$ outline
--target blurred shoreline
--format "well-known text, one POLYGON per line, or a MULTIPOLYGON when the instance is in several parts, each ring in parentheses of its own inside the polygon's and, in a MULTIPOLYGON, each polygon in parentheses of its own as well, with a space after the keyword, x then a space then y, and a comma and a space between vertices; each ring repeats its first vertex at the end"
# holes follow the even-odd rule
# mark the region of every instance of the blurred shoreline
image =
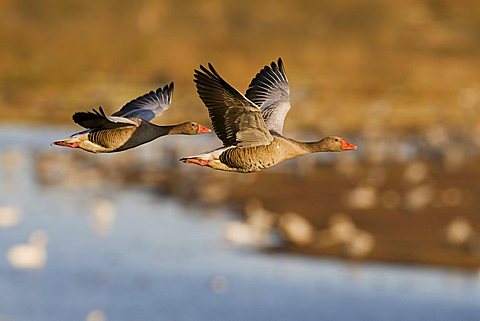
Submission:
POLYGON ((212 134, 194 138, 174 137, 151 143, 132 151, 110 155, 95 155, 79 151, 55 148, 37 155, 37 178, 42 185, 75 188, 90 184, 113 184, 117 186, 137 186, 146 187, 159 194, 173 197, 186 204, 216 213, 226 206, 239 215, 225 228, 224 237, 231 242, 263 251, 289 252, 313 256, 331 256, 347 259, 429 264, 476 269, 480 268, 480 227, 477 217, 480 207, 478 200, 480 175, 480 155, 469 149, 476 144, 472 137, 447 136, 439 143, 440 131, 437 127, 435 136, 428 132, 416 137, 380 137, 357 136, 351 140, 361 146, 357 153, 324 154, 310 155, 283 163, 261 173, 245 174, 226 173, 180 163, 178 159, 192 150, 192 138, 199 151, 215 144, 212 134), (455 154, 443 146, 456 146, 455 154))
MULTIPOLYGON (((453 174, 440 171, 437 165, 426 165, 434 171, 424 184, 405 184, 399 187, 396 183, 407 167, 396 165, 384 165, 375 169, 387 177, 384 182, 364 183, 359 176, 368 176, 371 172, 363 165, 358 165, 362 174, 356 177, 332 176, 337 170, 334 164, 316 165, 307 176, 295 169, 257 174, 249 174, 249 178, 219 175, 184 173, 175 170, 158 173, 135 171, 128 176, 131 183, 144 185, 144 181, 140 177, 148 177, 148 181, 157 181, 152 185, 160 194, 174 197, 194 206, 229 206, 238 214, 246 229, 252 231, 246 245, 268 251, 290 252, 310 256, 330 256, 344 259, 380 261, 465 267, 471 269, 478 269, 480 265, 480 226, 477 219, 479 204, 475 197, 478 187, 474 187, 480 176, 480 161, 466 163, 464 168, 453 174), (261 239, 255 242, 255 229, 259 223, 254 220, 272 220, 268 234, 274 233, 282 242, 273 244, 261 239), (265 212, 273 217, 262 217, 265 212), (185 186, 191 186, 187 192, 185 186), (258 207, 252 211, 249 207, 258 207)), ((233 243, 237 242, 236 235, 232 234, 233 243)))

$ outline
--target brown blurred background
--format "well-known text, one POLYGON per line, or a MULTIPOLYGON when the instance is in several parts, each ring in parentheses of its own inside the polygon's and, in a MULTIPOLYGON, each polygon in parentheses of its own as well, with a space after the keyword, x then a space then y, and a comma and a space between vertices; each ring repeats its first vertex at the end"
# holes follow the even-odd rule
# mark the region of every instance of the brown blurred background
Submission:
MULTIPOLYGON (((359 152, 332 156, 310 156, 281 165, 264 173, 240 176, 181 166, 175 162, 180 153, 191 153, 193 147, 171 152, 171 166, 167 169, 147 169, 135 162, 121 163, 125 181, 153 185, 158 191, 213 206, 230 204, 246 219, 241 222, 252 239, 264 237, 265 233, 278 233, 282 242, 275 249, 318 255, 456 265, 478 268, 480 261, 480 164, 478 150, 480 146, 480 3, 462 0, 414 1, 230 1, 67 1, 0 0, 0 109, 3 123, 71 124, 71 112, 102 106, 112 112, 131 99, 171 81, 176 84, 172 108, 156 121, 163 124, 190 119, 209 124, 206 110, 196 95, 192 79, 193 69, 210 61, 234 87, 244 92, 252 77, 265 65, 282 56, 290 83, 293 107, 286 120, 286 134, 296 138, 315 138, 327 134, 339 134, 359 145, 359 152), (194 189, 200 179, 207 188, 194 189)), ((86 158, 83 152, 71 152, 68 161, 86 158)), ((211 149, 219 144, 212 139, 211 149)))
POLYGON ((23 1, 1 0, 0 58, 2 118, 16 118, 50 122, 66 122, 72 111, 101 104, 113 109, 149 88, 154 88, 173 80, 178 84, 175 100, 175 111, 164 116, 168 119, 181 119, 187 114, 207 120, 205 111, 196 97, 192 80, 192 72, 198 65, 212 62, 226 78, 241 90, 245 90, 250 80, 262 66, 281 56, 285 62, 296 107, 291 113, 286 128, 321 127, 318 122, 331 116, 340 128, 357 129, 372 116, 371 105, 379 101, 389 103, 393 112, 386 120, 386 125, 398 128, 419 128, 434 123, 462 127, 468 119, 472 121, 469 108, 476 106, 480 81, 480 64, 478 60, 480 49, 480 5, 470 1, 439 0, 435 1, 314 1, 124 1, 23 1))

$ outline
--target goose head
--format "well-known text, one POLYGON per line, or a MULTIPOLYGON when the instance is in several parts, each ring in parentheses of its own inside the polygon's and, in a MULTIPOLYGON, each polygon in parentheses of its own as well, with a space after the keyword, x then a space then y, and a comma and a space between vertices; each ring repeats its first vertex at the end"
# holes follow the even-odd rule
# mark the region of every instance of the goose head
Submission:
POLYGON ((344 139, 340 137, 336 136, 327 136, 318 142, 315 147, 319 150, 321 151, 334 152, 340 152, 352 150, 356 150, 357 146, 353 144, 350 143, 344 139))
POLYGON ((176 126, 171 130, 170 134, 174 133, 176 134, 193 135, 212 132, 209 128, 208 128, 195 122, 186 122, 176 126))

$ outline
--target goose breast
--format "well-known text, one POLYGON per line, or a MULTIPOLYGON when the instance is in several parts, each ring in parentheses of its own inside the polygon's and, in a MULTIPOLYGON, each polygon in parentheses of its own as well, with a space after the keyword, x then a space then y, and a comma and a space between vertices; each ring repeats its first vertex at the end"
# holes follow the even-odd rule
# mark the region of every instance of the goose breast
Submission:
POLYGON ((251 147, 239 147, 225 150, 219 157, 220 161, 230 167, 241 169, 246 172, 253 172, 268 168, 285 160, 297 156, 302 152, 295 144, 284 138, 279 136, 274 136, 274 140, 270 144, 266 145, 251 147))

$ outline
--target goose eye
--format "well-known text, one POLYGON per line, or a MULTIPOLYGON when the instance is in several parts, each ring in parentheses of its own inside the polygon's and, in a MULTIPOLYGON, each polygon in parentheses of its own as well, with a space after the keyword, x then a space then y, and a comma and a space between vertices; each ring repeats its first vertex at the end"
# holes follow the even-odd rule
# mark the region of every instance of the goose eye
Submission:
POLYGON ((335 138, 335 142, 338 142, 340 140, 336 139, 335 138))

